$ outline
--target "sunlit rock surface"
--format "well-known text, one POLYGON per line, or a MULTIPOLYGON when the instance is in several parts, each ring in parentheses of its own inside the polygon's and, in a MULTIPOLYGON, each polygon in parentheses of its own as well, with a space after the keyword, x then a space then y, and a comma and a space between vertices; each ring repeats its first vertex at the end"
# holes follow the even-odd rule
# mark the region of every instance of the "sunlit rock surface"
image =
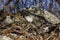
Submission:
POLYGON ((14 40, 9 37, 0 35, 0 40, 14 40))
POLYGON ((52 13, 45 10, 40 9, 43 10, 41 11, 43 12, 39 11, 36 13, 34 14, 38 16, 43 16, 47 21, 53 24, 57 24, 60 23, 60 21, 59 17, 58 17, 52 13))
POLYGON ((31 15, 29 16, 25 16, 26 20, 29 22, 33 22, 33 18, 35 18, 31 15))
POLYGON ((58 18, 54 15, 49 12, 48 12, 44 10, 44 15, 43 15, 46 20, 51 23, 56 24, 60 23, 60 19, 58 18))

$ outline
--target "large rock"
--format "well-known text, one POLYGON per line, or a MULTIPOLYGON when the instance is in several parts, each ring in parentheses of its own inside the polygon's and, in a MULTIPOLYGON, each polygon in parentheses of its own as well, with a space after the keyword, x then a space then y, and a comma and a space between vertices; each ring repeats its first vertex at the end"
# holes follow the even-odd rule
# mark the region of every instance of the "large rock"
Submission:
POLYGON ((45 19, 49 22, 53 24, 57 24, 60 23, 60 19, 54 15, 49 12, 44 10, 44 14, 43 15, 45 19))
POLYGON ((46 20, 51 23, 53 24, 57 24, 60 23, 60 19, 51 13, 45 10, 42 9, 36 13, 34 14, 38 16, 43 16, 45 19, 46 20))

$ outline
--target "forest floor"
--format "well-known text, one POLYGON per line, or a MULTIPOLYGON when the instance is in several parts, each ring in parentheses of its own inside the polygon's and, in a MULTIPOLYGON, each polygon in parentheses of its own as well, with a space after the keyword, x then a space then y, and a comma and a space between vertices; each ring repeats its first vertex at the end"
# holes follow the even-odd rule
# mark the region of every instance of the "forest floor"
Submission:
POLYGON ((59 31, 60 22, 59 24, 52 24, 48 22, 42 17, 40 17, 34 16, 34 18, 32 22, 27 21, 26 18, 21 15, 17 14, 9 14, 9 15, 5 13, 6 14, 0 14, 0 40, 60 40, 60 31, 59 33, 60 29, 59 31), (8 19, 10 18, 11 18, 9 21, 8 19), (6 19, 7 19, 8 20, 7 22, 6 19))

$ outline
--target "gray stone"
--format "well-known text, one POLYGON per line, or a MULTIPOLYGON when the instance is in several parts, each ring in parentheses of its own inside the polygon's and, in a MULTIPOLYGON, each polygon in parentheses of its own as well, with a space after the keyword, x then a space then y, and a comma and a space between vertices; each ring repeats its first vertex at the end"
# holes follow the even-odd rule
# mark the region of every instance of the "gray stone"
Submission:
POLYGON ((6 18, 3 22, 3 23, 8 24, 14 23, 14 22, 11 18, 10 16, 6 16, 6 18))
POLYGON ((44 10, 44 15, 43 15, 45 19, 49 22, 53 24, 57 24, 60 23, 60 19, 54 15, 49 12, 48 12, 44 10))
POLYGON ((32 22, 34 17, 31 15, 29 16, 25 16, 25 18, 28 22, 32 22))

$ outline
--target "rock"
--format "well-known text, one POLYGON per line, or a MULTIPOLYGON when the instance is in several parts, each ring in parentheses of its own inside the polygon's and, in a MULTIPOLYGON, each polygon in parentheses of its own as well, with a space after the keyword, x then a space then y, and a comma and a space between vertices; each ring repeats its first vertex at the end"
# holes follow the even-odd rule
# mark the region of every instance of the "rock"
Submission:
POLYGON ((17 35, 12 33, 10 33, 13 37, 17 38, 17 35))
POLYGON ((36 11, 38 12, 34 14, 38 16, 43 16, 47 21, 53 24, 57 24, 60 23, 60 19, 51 13, 45 10, 41 9, 40 11, 36 11))
POLYGON ((43 32, 48 32, 49 30, 48 26, 47 28, 46 26, 44 29, 43 27, 43 32))
POLYGON ((8 24, 14 23, 14 22, 11 18, 10 16, 6 16, 6 18, 3 22, 3 23, 8 24))
POLYGON ((30 15, 31 16, 25 16, 25 17, 28 22, 32 22, 34 17, 30 15))
POLYGON ((19 22, 20 21, 19 18, 15 17, 12 19, 14 22, 19 22))
POLYGON ((41 24, 41 23, 38 17, 34 17, 33 23, 37 26, 40 26, 41 24))
POLYGON ((40 32, 41 34, 49 32, 49 27, 47 26, 43 26, 40 28, 40 32))
POLYGON ((43 15, 45 19, 49 22, 53 24, 57 24, 60 23, 60 19, 54 15, 49 12, 48 12, 44 10, 44 14, 43 15))
POLYGON ((10 38, 11 37, 3 36, 1 35, 0 39, 5 40, 14 40, 10 38))

